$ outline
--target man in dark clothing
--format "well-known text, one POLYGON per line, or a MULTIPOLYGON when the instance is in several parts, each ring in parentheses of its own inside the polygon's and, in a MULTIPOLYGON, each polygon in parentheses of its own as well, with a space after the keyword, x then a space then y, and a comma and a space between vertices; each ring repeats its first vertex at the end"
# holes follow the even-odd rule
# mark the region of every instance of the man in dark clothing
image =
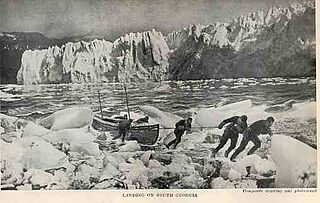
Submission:
POLYGON ((236 147, 236 145, 238 138, 239 133, 243 133, 243 132, 247 127, 247 116, 245 115, 241 115, 243 116, 234 116, 230 118, 224 120, 219 124, 218 128, 221 129, 222 129, 223 126, 229 123, 230 123, 225 129, 220 141, 219 145, 213 151, 213 157, 215 156, 220 149, 224 147, 224 146, 230 138, 231 142, 231 143, 229 147, 225 152, 224 156, 227 157, 228 157, 229 153, 236 147))
POLYGON ((130 130, 131 124, 133 120, 131 119, 127 119, 127 115, 124 115, 124 119, 121 120, 118 124, 118 136, 117 136, 112 139, 117 139, 121 137, 122 141, 123 143, 124 141, 124 140, 129 130, 130 130))
POLYGON ((240 145, 233 154, 230 159, 231 161, 235 161, 236 156, 242 152, 246 147, 249 141, 253 141, 254 145, 249 151, 246 155, 250 155, 252 154, 261 146, 261 142, 259 138, 258 139, 258 135, 263 134, 269 134, 271 137, 273 134, 270 128, 274 122, 274 118, 273 117, 269 117, 265 120, 260 120, 255 122, 248 127, 243 133, 243 138, 240 144, 240 145))
POLYGON ((177 145, 181 142, 181 138, 185 131, 191 131, 191 127, 192 119, 190 116, 187 120, 181 120, 175 124, 175 128, 174 133, 176 138, 172 141, 167 144, 166 147, 168 148, 173 144, 174 144, 173 148, 175 149, 177 145))

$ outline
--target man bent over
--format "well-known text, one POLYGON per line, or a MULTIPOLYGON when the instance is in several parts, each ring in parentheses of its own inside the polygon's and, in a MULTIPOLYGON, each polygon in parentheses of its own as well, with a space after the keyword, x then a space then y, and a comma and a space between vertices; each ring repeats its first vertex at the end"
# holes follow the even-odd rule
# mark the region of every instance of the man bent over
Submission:
POLYGON ((254 145, 249 151, 246 155, 250 155, 254 153, 257 149, 261 147, 261 142, 259 138, 258 139, 258 135, 263 134, 269 134, 271 137, 273 134, 270 128, 274 122, 274 118, 273 117, 269 117, 265 120, 260 120, 255 122, 248 127, 243 133, 243 138, 241 142, 239 147, 236 150, 231 157, 231 161, 235 161, 236 156, 239 154, 244 150, 249 142, 250 141, 251 141, 255 144, 254 145))

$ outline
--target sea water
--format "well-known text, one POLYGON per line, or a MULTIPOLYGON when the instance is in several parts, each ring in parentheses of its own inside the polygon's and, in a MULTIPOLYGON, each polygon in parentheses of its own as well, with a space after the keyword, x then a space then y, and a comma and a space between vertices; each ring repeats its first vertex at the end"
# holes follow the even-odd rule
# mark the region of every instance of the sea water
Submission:
MULTIPOLYGON (((183 81, 168 81, 160 83, 126 83, 129 108, 132 112, 138 111, 138 105, 150 105, 158 108, 162 110, 174 113, 183 117, 189 115, 191 109, 205 108, 218 105, 222 105, 248 99, 252 101, 254 105, 271 105, 281 103, 291 99, 299 101, 315 101, 316 95, 316 89, 315 78, 241 78, 234 79, 183 81)), ((75 106, 88 106, 95 111, 99 109, 99 105, 98 90, 100 93, 101 105, 104 110, 111 115, 116 114, 120 112, 127 111, 126 100, 126 96, 123 83, 104 83, 102 84, 71 84, 21 85, 1 85, 0 88, 1 111, 13 116, 22 115, 27 115, 34 112, 46 114, 51 113, 64 108, 75 106)))

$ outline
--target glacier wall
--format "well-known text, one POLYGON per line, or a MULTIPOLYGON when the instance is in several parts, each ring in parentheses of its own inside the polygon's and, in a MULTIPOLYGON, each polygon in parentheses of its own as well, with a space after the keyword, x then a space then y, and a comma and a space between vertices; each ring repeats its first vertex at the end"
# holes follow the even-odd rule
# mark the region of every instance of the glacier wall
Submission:
POLYGON ((102 40, 95 40, 88 42, 83 41, 72 43, 70 42, 60 47, 54 46, 47 49, 33 51, 29 50, 25 51, 22 56, 20 69, 17 75, 18 84, 66 83, 75 83, 129 81, 162 80, 169 66, 168 62, 169 50, 162 33, 153 30, 148 32, 138 33, 131 33, 119 38, 113 42, 102 40))
POLYGON ((185 80, 192 79, 229 78, 242 77, 315 76, 315 6, 313 1, 300 4, 293 4, 289 7, 272 7, 265 13, 258 11, 234 19, 230 22, 218 22, 207 25, 193 25, 165 36, 160 32, 154 30, 138 33, 131 33, 121 37, 112 42, 97 39, 89 42, 82 41, 73 43, 69 42, 60 47, 56 46, 41 50, 25 51, 22 56, 20 69, 17 75, 17 83, 22 84, 62 83, 112 82, 137 81, 185 80))

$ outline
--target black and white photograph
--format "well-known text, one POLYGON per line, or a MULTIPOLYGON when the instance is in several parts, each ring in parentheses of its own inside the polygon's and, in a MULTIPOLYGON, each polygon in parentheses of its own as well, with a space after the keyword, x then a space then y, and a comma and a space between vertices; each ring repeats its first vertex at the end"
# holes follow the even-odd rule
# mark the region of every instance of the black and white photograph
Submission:
POLYGON ((0 145, 1 191, 58 190, 151 190, 194 189, 190 191, 223 189, 227 191, 281 188, 317 188, 317 119, 316 86, 316 0, 0 0, 0 145))

